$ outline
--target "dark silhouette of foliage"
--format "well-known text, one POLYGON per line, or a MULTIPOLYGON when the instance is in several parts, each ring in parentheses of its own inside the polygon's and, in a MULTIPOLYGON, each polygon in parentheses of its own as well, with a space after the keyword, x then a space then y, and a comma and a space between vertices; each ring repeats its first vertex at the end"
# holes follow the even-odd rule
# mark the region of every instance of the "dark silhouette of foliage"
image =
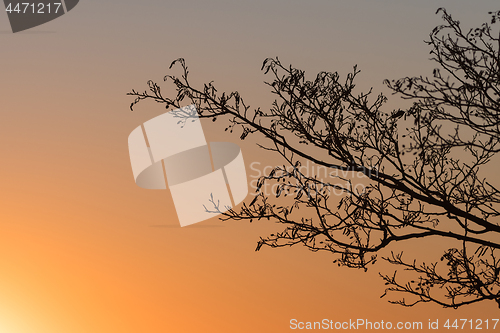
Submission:
POLYGON ((211 82, 198 89, 189 84, 187 66, 182 58, 174 61, 171 66, 179 64, 184 72, 180 77, 168 75, 164 79, 173 83, 177 93, 173 98, 163 96, 157 83, 148 81, 149 91, 140 93, 133 90, 128 94, 136 97, 130 108, 142 100, 151 99, 170 108, 178 108, 188 103, 196 105, 200 116, 216 119, 223 117, 228 121, 227 130, 241 131, 241 140, 254 133, 262 134, 271 145, 263 148, 278 153, 287 161, 259 179, 255 199, 223 214, 224 219, 251 221, 265 219, 284 225, 282 231, 260 239, 257 250, 263 246, 280 247, 301 244, 314 251, 327 251, 334 254, 337 265, 365 269, 376 262, 378 252, 390 246, 429 239, 446 245, 451 244, 438 261, 427 264, 403 258, 403 252, 393 252, 381 258, 397 267, 392 275, 380 274, 387 287, 383 297, 390 292, 401 293, 409 298, 392 302, 410 307, 421 302, 432 302, 452 308, 485 300, 494 300, 500 308, 500 234, 499 213, 500 193, 492 179, 486 180, 483 174, 500 148, 500 36, 495 25, 500 18, 500 11, 489 13, 492 19, 478 28, 465 31, 444 9, 440 9, 444 23, 433 30, 427 43, 431 48, 432 60, 438 65, 431 77, 410 77, 384 82, 393 93, 411 101, 411 107, 386 112, 384 108, 387 97, 382 94, 355 92, 355 81, 359 73, 356 65, 343 81, 336 72, 320 72, 313 81, 306 80, 304 71, 282 64, 278 58, 265 60, 262 69, 273 78, 267 84, 276 98, 269 110, 251 109, 237 92, 219 93, 211 82), (300 171, 304 161, 326 168, 333 176, 327 181, 300 171), (414 280, 400 281, 397 268, 417 276, 414 280), (273 183, 276 191, 272 194, 265 193, 262 188, 273 183), (355 182, 363 184, 362 191, 355 186, 355 182), (361 174, 362 178, 355 181, 353 176, 361 174))

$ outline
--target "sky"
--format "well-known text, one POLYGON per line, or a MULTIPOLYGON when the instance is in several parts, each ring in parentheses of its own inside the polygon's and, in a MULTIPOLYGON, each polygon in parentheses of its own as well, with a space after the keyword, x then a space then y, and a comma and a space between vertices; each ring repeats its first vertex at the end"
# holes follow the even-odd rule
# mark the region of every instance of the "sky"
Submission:
MULTIPOLYGON (((161 81, 165 74, 178 72, 167 70, 172 60, 185 57, 194 84, 213 81, 220 91, 238 90, 250 106, 268 108, 272 100, 261 65, 265 58, 278 56, 282 62, 305 70, 312 78, 319 71, 337 71, 343 76, 357 64, 360 71, 359 88, 390 93, 382 86, 383 79, 433 73, 428 48, 423 42, 434 27, 442 22, 436 8, 444 7, 466 27, 475 27, 488 20, 488 11, 500 9, 498 0, 462 1, 356 0, 180 1, 103 1, 82 0, 72 11, 55 20, 24 32, 12 34, 6 13, 0 13, 0 132, 1 174, 0 208, 0 333, 157 332, 288 332, 291 318, 303 322, 327 319, 343 322, 360 318, 375 322, 440 321, 459 318, 484 319, 499 317, 496 305, 484 302, 454 311, 430 304, 407 308, 389 304, 382 296, 385 287, 377 272, 391 272, 391 267, 376 266, 365 272, 336 267, 327 253, 314 253, 300 247, 254 251, 259 238, 277 229, 272 223, 221 222, 216 218, 180 229, 169 191, 144 190, 135 185, 128 155, 127 138, 131 131, 142 123, 166 111, 159 105, 148 103, 131 112, 129 90, 145 90, 147 80, 161 81)), ((253 143, 241 143, 238 137, 222 131, 220 126, 203 123, 207 141, 226 141, 240 144, 246 165, 273 161, 253 143)), ((424 254, 434 254, 441 246, 432 241, 413 245, 424 254)))

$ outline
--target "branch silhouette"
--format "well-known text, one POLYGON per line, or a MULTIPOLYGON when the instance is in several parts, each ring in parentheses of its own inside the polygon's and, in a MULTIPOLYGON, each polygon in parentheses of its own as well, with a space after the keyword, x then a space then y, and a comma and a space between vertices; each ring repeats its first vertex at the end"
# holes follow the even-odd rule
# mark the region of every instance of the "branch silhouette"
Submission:
POLYGON ((365 270, 377 261, 378 252, 397 244, 432 239, 454 244, 430 264, 420 263, 414 258, 407 261, 402 252, 393 252, 381 258, 397 268, 393 275, 380 274, 387 287, 384 294, 401 293, 409 298, 389 302, 407 306, 430 302, 453 308, 481 301, 494 300, 500 308, 500 261, 497 257, 500 241, 499 209, 500 193, 493 179, 485 179, 482 174, 500 149, 500 36, 496 24, 500 17, 500 11, 490 12, 491 20, 478 28, 465 31, 444 9, 440 8, 444 23, 432 31, 427 42, 431 49, 432 59, 437 65, 432 77, 411 77, 383 81, 393 94, 412 101, 411 107, 389 111, 385 109, 386 95, 355 91, 355 80, 360 72, 356 65, 343 81, 337 72, 320 72, 313 81, 306 80, 304 71, 281 63, 278 58, 267 58, 261 69, 273 79, 267 84, 276 98, 269 110, 252 109, 237 92, 219 93, 211 81, 199 89, 191 85, 184 59, 176 59, 170 66, 181 66, 182 76, 166 75, 164 81, 172 82, 176 92, 173 97, 163 96, 159 84, 148 81, 149 89, 143 92, 132 91, 127 94, 135 97, 131 107, 144 100, 154 100, 168 108, 177 109, 188 102, 196 105, 200 118, 225 119, 228 125, 226 131, 239 131, 241 139, 260 134, 269 145, 261 147, 279 154, 286 162, 258 179, 255 199, 221 214, 225 220, 268 220, 283 225, 283 231, 260 239, 257 246, 283 247, 301 244, 313 251, 327 251, 333 254, 338 265, 365 270), (327 169, 331 177, 328 181, 301 171, 304 161, 327 169), (358 190, 352 179, 355 173, 363 174, 363 190, 358 190), (400 282, 398 269, 418 277, 400 282), (271 183, 276 190, 273 194, 264 193, 263 188, 271 183))

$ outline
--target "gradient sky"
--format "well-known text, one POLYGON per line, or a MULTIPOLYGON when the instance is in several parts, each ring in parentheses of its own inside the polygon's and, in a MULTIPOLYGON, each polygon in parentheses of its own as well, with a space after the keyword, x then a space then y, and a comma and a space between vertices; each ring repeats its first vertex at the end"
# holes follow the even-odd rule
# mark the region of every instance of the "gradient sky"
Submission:
MULTIPOLYGON (((289 320, 313 321, 325 318, 341 321, 362 318, 374 321, 423 321, 461 318, 476 319, 498 318, 498 309, 487 303, 450 311, 431 304, 404 309, 379 298, 384 289, 377 270, 391 271, 379 265, 366 273, 335 267, 330 255, 310 252, 303 248, 254 250, 258 239, 277 227, 264 223, 223 223, 214 219, 186 228, 179 228, 173 205, 167 191, 142 190, 135 185, 128 156, 127 135, 141 123, 165 111, 161 107, 146 103, 130 113, 128 91, 145 89, 147 79, 161 81, 173 59, 185 57, 194 83, 213 81, 220 90, 238 90, 250 105, 268 107, 272 97, 260 68, 264 58, 277 56, 312 75, 321 70, 348 72, 356 63, 361 70, 359 86, 383 91, 382 79, 431 73, 433 67, 424 40, 441 19, 434 11, 443 6, 466 27, 474 27, 489 19, 487 12, 500 9, 498 0, 464 1, 369 0, 169 1, 103 1, 81 0, 78 6, 57 20, 24 32, 11 34, 6 13, 0 13, 1 174, 0 208, 0 333, 152 332, 289 332, 289 320)), ((230 141, 240 144, 238 137, 221 132, 219 127, 207 124, 204 129, 208 141, 230 141)), ((246 163, 267 161, 256 146, 247 142, 242 147, 246 163)), ((414 245, 424 254, 435 253, 440 246, 431 242, 414 245)))

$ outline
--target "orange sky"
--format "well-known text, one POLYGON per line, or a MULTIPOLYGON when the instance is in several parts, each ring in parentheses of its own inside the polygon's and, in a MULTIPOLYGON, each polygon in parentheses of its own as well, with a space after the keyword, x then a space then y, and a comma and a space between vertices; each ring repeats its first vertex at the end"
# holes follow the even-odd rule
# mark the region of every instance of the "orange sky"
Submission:
MULTIPOLYGON (((312 321, 328 318, 336 321, 363 318, 375 321, 423 321, 451 318, 487 319, 499 316, 494 304, 484 303, 453 311, 430 304, 409 309, 391 305, 379 297, 385 290, 377 269, 392 270, 380 265, 365 273, 336 267, 327 253, 312 253, 303 248, 279 249, 264 248, 259 252, 254 251, 258 238, 277 228, 271 224, 223 222, 213 219, 190 227, 179 228, 172 202, 167 191, 143 190, 134 184, 127 149, 127 135, 142 123, 164 111, 147 102, 133 113, 128 110, 131 99, 124 94, 132 89, 144 89, 147 79, 162 80, 172 59, 186 57, 195 83, 213 80, 223 90, 237 89, 252 106, 268 107, 271 96, 262 81, 267 78, 259 70, 264 57, 275 56, 312 74, 320 70, 338 70, 343 75, 356 63, 361 67, 360 87, 380 86, 383 79, 423 73, 431 68, 423 40, 439 21, 434 10, 443 5, 465 24, 476 25, 487 19, 487 11, 498 9, 497 1, 413 1, 268 1, 245 2, 157 1, 103 3, 85 0, 63 17, 24 33, 10 34, 6 15, 0 13, 0 63, 1 129, 0 254, 0 333, 157 332, 289 332, 289 320, 312 321)), ((238 137, 221 132, 219 125, 203 124, 208 141, 230 141, 240 144, 238 137)), ((266 162, 257 147, 246 142, 241 148, 247 165, 254 161, 266 162)), ((424 246, 416 243, 412 247, 430 253, 438 247, 431 241, 424 246)))

